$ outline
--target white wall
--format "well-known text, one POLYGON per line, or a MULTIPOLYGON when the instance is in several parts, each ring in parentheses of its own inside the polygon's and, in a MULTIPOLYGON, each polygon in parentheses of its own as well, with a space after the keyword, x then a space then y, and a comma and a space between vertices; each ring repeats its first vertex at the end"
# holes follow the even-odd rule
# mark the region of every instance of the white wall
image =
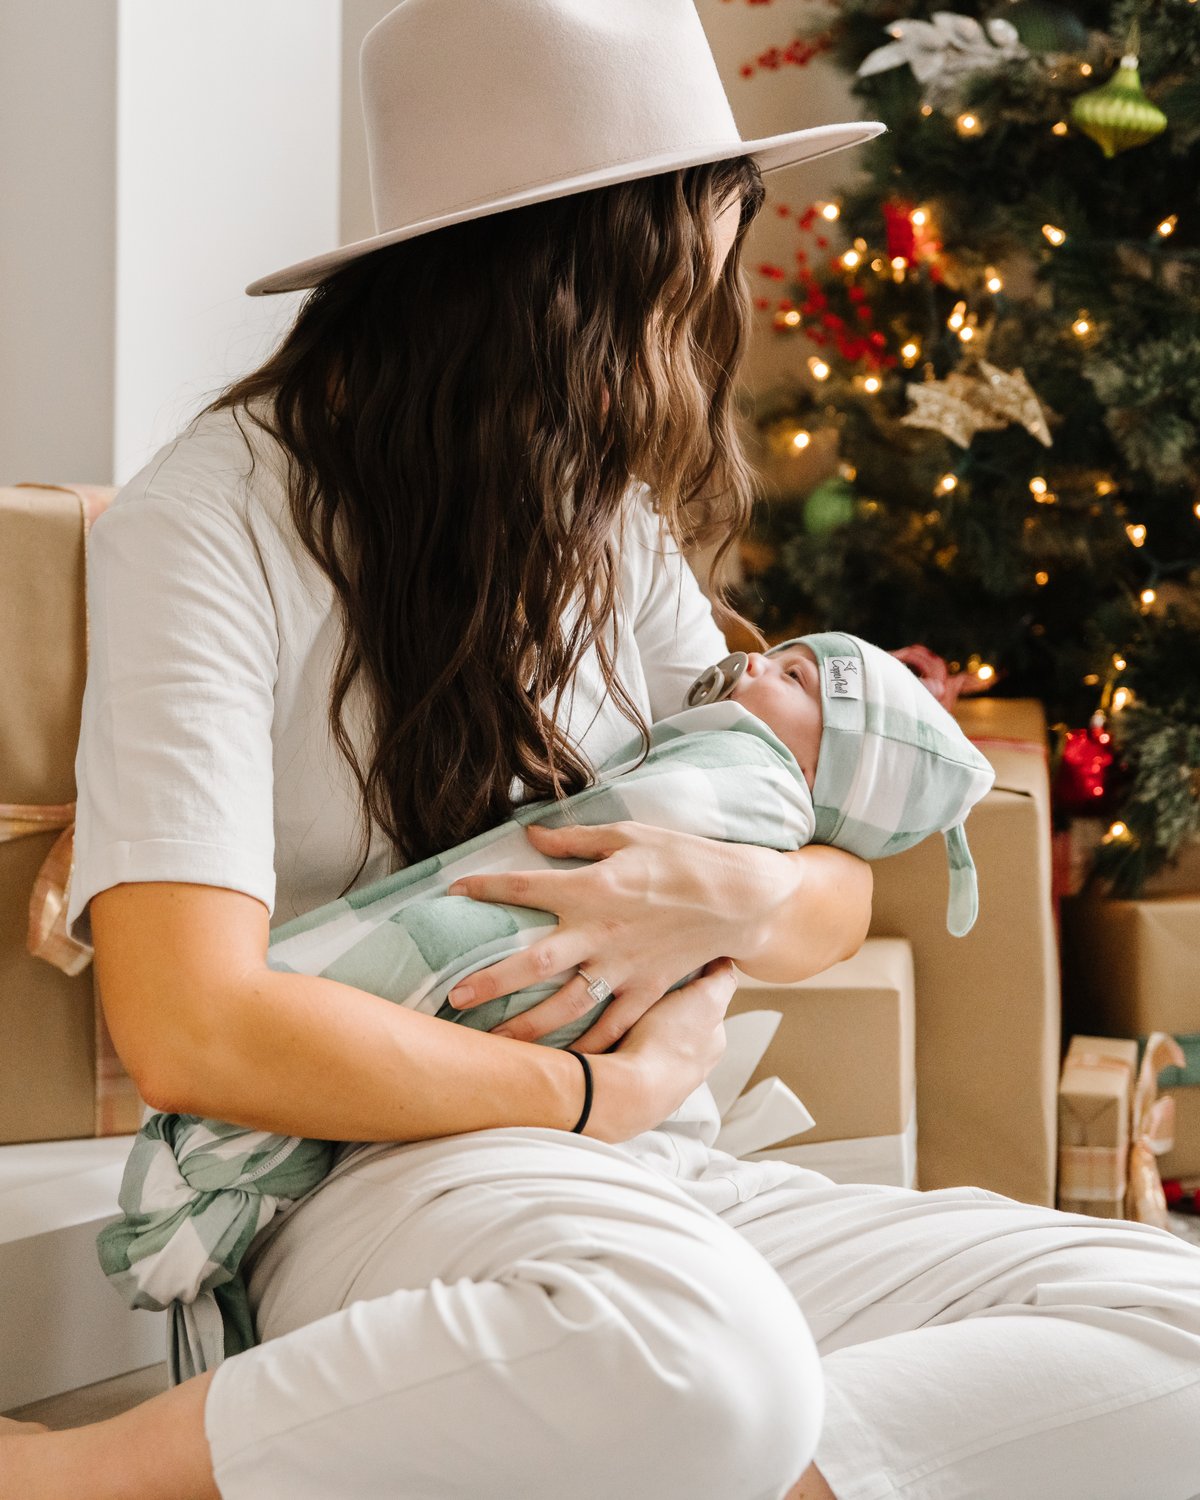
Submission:
POLYGON ((339 243, 341 67, 341 0, 120 0, 118 38, 116 381, 114 412, 115 482, 122 483, 220 387, 261 360, 293 315, 303 294, 249 298, 243 287, 257 277, 339 243))
POLYGON ((1 0, 0 43, 0 483, 28 480, 107 481, 112 467, 115 221, 116 0, 1 0))
MULTIPOLYGON (((243 286, 274 268, 373 233, 358 89, 358 50, 365 31, 391 9, 395 0, 3 0, 3 43, 0 47, 0 286, 0 483, 22 478, 122 482, 216 390, 264 357, 303 295, 246 298, 243 286)), ((737 69, 769 44, 787 44, 796 19, 813 12, 807 0, 778 0, 771 6, 696 0, 741 130, 746 138, 860 114, 843 77, 825 62, 741 79, 737 69)), ((855 162, 855 151, 768 176, 771 204, 831 196, 855 162)), ((775 335, 761 313, 745 370, 747 384, 760 387, 796 363, 795 341, 775 335)), ((755 227, 747 263, 789 259, 795 231, 768 208, 755 227)))
MULTIPOLYGON (((828 23, 831 6, 802 0, 777 0, 771 5, 751 5, 745 0, 697 0, 697 8, 706 29, 742 137, 763 137, 813 125, 863 118, 862 102, 851 96, 848 77, 822 56, 802 69, 788 64, 774 71, 757 69, 752 78, 741 78, 739 68, 771 46, 787 47, 800 23, 828 23)), ((851 148, 812 163, 788 167, 766 175, 767 201, 751 232, 743 258, 753 290, 778 300, 781 286, 756 274, 754 268, 765 261, 793 268, 793 253, 803 244, 796 225, 773 212, 780 203, 799 210, 811 202, 836 197, 843 184, 858 171, 859 148, 851 148)), ((749 388, 763 389, 800 364, 812 347, 794 335, 778 334, 770 325, 770 313, 758 311, 743 377, 749 388)))

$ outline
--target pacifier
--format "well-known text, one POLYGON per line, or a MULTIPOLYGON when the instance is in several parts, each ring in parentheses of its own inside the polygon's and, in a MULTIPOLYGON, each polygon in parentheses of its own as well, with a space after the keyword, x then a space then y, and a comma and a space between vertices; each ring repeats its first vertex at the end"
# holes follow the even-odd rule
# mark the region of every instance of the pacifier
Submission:
POLYGON ((719 702, 726 698, 745 671, 748 661, 747 653, 739 651, 730 654, 717 663, 705 669, 697 678, 688 690, 684 700, 684 709, 719 702))

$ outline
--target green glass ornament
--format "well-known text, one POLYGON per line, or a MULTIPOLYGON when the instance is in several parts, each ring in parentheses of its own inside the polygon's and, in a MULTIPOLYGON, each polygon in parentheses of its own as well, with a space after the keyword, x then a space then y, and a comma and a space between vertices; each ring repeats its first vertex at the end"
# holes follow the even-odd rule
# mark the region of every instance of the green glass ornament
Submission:
POLYGON ((1123 57, 1117 70, 1105 84, 1076 98, 1070 110, 1071 121, 1101 147, 1106 157, 1111 158, 1120 151, 1147 143, 1161 133, 1168 124, 1167 116, 1145 96, 1140 82, 1137 56, 1130 54, 1123 57))
POLYGON ((811 491, 804 503, 803 518, 805 531, 811 536, 822 537, 829 535, 848 522, 854 514, 857 496, 851 485, 843 479, 836 477, 825 480, 811 491))

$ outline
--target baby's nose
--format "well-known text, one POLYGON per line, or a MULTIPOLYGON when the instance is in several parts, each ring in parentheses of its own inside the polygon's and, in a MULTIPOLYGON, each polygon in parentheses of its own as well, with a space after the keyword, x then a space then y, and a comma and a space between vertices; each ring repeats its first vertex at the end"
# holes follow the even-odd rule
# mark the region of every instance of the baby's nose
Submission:
POLYGON ((728 696, 732 699, 736 700, 742 695, 750 683, 760 677, 769 670, 768 659, 760 652, 748 652, 746 656, 746 663, 743 670, 730 690, 728 696))

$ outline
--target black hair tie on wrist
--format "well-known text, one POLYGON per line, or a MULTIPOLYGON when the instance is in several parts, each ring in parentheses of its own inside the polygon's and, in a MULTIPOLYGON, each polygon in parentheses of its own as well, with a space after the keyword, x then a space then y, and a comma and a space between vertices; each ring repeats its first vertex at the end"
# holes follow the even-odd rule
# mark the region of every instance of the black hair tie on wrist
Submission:
POLYGON ((589 1117, 593 1098, 593 1080, 591 1067, 585 1055, 572 1049, 565 1049, 577 1057, 583 1066, 585 1078, 585 1097, 582 1112, 576 1124, 572 1129, 572 1133, 582 1133, 589 1117))

